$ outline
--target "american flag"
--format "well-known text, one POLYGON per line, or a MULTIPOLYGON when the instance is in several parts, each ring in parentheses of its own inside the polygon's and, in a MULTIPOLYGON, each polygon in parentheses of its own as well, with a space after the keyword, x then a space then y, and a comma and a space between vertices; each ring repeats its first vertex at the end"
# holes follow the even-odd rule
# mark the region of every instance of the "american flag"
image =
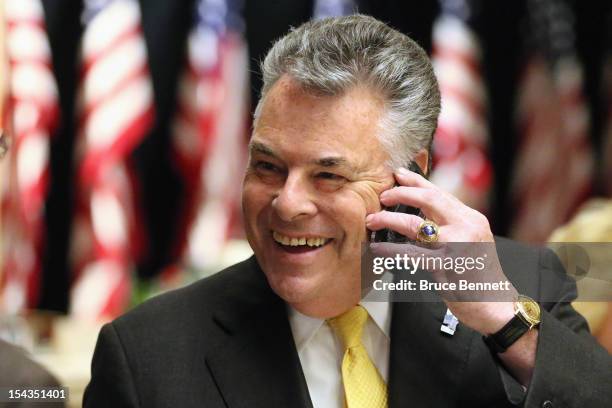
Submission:
POLYGON ((46 33, 43 8, 40 0, 5 0, 6 42, 10 75, 8 82, 9 100, 3 115, 8 128, 12 128, 12 145, 4 174, 8 174, 8 183, 4 184, 2 200, 3 224, 3 279, 2 292, 5 311, 15 312, 28 307, 36 307, 38 299, 42 258, 44 247, 45 213, 45 202, 48 190, 50 140, 57 125, 59 114, 57 86, 52 72, 50 47, 46 33))
POLYGON ((186 66, 179 84, 179 107, 173 127, 174 159, 185 183, 185 193, 179 235, 179 256, 186 264, 199 268, 207 268, 217 262, 239 212, 240 189, 246 155, 248 108, 248 59, 246 46, 243 38, 244 24, 240 14, 243 2, 236 0, 197 0, 196 4, 195 23, 188 39, 186 66))
POLYGON ((488 147, 489 141, 487 117, 487 100, 480 67, 481 51, 478 39, 468 23, 471 11, 469 0, 445 0, 441 2, 442 13, 433 24, 433 50, 432 61, 441 92, 441 111, 434 140, 433 171, 431 177, 433 182, 454 195, 469 206, 484 213, 488 213, 490 192, 492 181, 492 167, 488 157, 488 147))
POLYGON ((314 11, 313 13, 314 19, 323 19, 321 18, 340 16, 352 14, 356 11, 356 6, 353 0, 316 0, 314 4, 314 11))
POLYGON ((593 164, 593 155, 589 138, 589 117, 583 94, 583 77, 581 67, 575 53, 574 44, 573 17, 569 8, 562 2, 547 0, 529 0, 527 4, 530 26, 528 41, 531 48, 519 87, 517 120, 520 134, 520 144, 517 154, 512 191, 513 204, 516 211, 511 233, 514 238, 529 242, 544 242, 555 228, 565 222, 590 192, 592 186, 593 164))
POLYGON ((77 316, 88 319, 112 317, 123 312, 131 295, 131 278, 135 241, 138 236, 137 212, 134 206, 134 178, 131 170, 130 155, 146 136, 153 122, 154 114, 152 87, 148 69, 146 48, 142 33, 140 9, 137 0, 90 0, 85 2, 83 17, 85 27, 81 47, 81 71, 79 101, 79 131, 77 145, 77 179, 79 194, 73 239, 72 255, 76 274, 76 280, 71 293, 71 311, 77 316))

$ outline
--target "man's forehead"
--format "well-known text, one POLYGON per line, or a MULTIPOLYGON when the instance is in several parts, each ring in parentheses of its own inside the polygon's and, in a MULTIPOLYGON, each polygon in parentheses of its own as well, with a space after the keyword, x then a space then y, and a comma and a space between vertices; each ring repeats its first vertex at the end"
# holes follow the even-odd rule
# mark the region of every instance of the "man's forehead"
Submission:
POLYGON ((386 160, 386 154, 378 139, 380 131, 380 121, 384 108, 376 94, 362 87, 356 88, 336 96, 313 96, 296 85, 295 81, 284 76, 268 91, 255 122, 251 144, 251 152, 257 152, 271 156, 283 156, 283 159, 317 163, 325 167, 342 166, 350 166, 354 170, 368 170, 369 165, 386 160))

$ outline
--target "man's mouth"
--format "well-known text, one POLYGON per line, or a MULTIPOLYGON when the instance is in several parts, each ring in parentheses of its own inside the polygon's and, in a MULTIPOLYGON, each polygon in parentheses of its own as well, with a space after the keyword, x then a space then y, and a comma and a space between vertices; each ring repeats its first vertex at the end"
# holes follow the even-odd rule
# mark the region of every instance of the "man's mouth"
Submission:
POLYGON ((333 240, 332 239, 318 236, 289 237, 276 231, 272 231, 272 237, 280 247, 289 252, 295 253, 311 251, 323 247, 333 240))

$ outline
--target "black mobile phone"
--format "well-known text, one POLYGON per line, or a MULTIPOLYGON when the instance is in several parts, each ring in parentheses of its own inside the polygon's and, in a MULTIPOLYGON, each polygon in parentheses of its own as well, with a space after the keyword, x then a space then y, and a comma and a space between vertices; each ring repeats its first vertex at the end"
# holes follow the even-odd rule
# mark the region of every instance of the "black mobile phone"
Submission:
MULTIPOLYGON (((370 238, 370 242, 382 242, 399 243, 414 242, 414 241, 401 234, 389 229, 384 229, 376 231, 372 231, 370 238)), ((423 215, 421 209, 401 204, 399 204, 392 207, 383 207, 383 210, 393 212, 397 212, 416 215, 422 217, 423 215)), ((419 166, 412 160, 407 167, 410 171, 414 172, 424 177, 423 173, 419 166)), ((395 186, 399 186, 399 184, 395 182, 395 186)))

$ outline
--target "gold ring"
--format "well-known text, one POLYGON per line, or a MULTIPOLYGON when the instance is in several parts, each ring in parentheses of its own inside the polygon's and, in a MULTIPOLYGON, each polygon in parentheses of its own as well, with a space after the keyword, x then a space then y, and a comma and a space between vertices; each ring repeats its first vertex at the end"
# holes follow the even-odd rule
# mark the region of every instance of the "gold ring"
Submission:
POLYGON ((439 227, 435 222, 429 220, 425 220, 419 225, 416 237, 417 241, 427 243, 433 243, 438 241, 439 227))

